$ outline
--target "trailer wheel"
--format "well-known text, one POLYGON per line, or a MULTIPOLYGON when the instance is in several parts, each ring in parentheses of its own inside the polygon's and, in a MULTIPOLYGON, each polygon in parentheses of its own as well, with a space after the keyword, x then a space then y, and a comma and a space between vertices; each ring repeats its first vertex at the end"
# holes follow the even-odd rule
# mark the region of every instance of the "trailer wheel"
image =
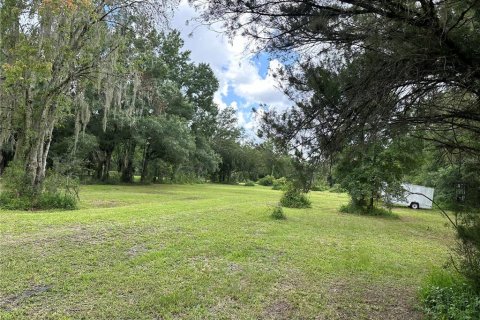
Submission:
POLYGON ((414 202, 413 201, 410 205, 410 208, 415 209, 415 210, 420 208, 418 203, 414 202))

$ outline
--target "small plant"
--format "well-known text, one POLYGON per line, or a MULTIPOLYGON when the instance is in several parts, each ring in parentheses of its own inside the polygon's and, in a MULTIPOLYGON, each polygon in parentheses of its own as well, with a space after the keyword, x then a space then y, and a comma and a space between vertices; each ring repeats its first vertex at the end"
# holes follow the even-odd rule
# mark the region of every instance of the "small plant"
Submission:
POLYGON ((2 180, 4 188, 0 195, 0 207, 5 209, 14 210, 58 209, 75 209, 77 205, 79 183, 78 180, 52 171, 49 171, 43 184, 35 189, 32 184, 22 165, 18 163, 12 163, 5 171, 2 180))
POLYGON ((260 179, 259 179, 257 183, 260 185, 265 186, 272 186, 275 179, 273 176, 269 175, 268 175, 264 177, 260 179))
POLYGON ((329 192, 336 193, 343 193, 348 192, 338 184, 334 184, 329 190, 329 192))
POLYGON ((422 301, 424 311, 429 319, 449 319, 453 320, 468 319, 480 319, 480 297, 471 286, 466 281, 459 277, 455 277, 445 271, 437 271, 432 273, 420 293, 420 297, 422 301))
POLYGON ((253 181, 249 180, 247 180, 244 184, 244 186, 248 186, 250 187, 255 186, 255 183, 253 181))
POLYGON ((305 194, 300 191, 299 189, 295 188, 293 184, 289 184, 286 189, 280 200, 280 202, 283 207, 294 208, 310 208, 311 206, 311 201, 307 198, 305 194))
POLYGON ((273 210, 271 214, 271 218, 273 219, 280 220, 284 220, 286 219, 286 215, 284 214, 283 209, 280 205, 277 205, 273 210))

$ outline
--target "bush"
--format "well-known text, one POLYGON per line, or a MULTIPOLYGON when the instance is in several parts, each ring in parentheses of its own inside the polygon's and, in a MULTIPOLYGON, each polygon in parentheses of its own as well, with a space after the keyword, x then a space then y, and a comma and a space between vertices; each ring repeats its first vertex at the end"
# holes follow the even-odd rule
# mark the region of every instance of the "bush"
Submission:
POLYGON ((284 220, 286 219, 286 215, 285 215, 281 206, 279 205, 277 205, 273 210, 271 214, 271 218, 273 219, 280 220, 284 220))
POLYGON ((304 193, 303 193, 298 189, 296 188, 291 184, 287 186, 286 190, 282 196, 280 200, 281 205, 285 207, 292 208, 309 208, 311 207, 311 203, 304 193))
POLYGON ((12 162, 5 170, 2 176, 2 182, 4 193, 7 193, 13 195, 18 198, 25 198, 34 197, 35 191, 30 182, 31 180, 25 171, 25 167, 21 163, 17 162, 12 162))
POLYGON ((273 176, 269 175, 268 175, 264 177, 260 179, 259 179, 257 183, 260 185, 265 186, 272 186, 275 179, 273 176))
POLYGON ((77 208, 77 199, 75 196, 68 194, 63 194, 56 192, 58 193, 42 193, 37 199, 36 204, 33 206, 38 209, 58 209, 73 210, 77 208))
POLYGON ((273 181, 272 188, 274 190, 284 190, 286 186, 288 181, 287 180, 285 177, 281 177, 281 178, 276 179, 273 181))
POLYGON ((453 320, 468 319, 480 319, 480 297, 470 285, 462 279, 453 277, 445 271, 438 271, 431 274, 425 285, 423 287, 420 293, 424 311, 430 319, 449 319, 453 320))
POLYGON ((250 186, 255 186, 255 183, 252 181, 251 180, 247 180, 244 184, 244 186, 249 186, 252 187, 250 186))
POLYGON ((334 184, 329 190, 329 192, 336 193, 343 193, 348 192, 338 184, 334 184))
POLYGON ((77 179, 62 175, 55 172, 48 172, 45 181, 40 187, 36 188, 32 186, 29 178, 21 164, 14 163, 6 169, 2 177, 3 189, 4 189, 0 195, 0 207, 9 210, 26 210, 49 209, 75 209, 77 205, 79 183, 77 179))
POLYGON ((364 215, 377 216, 381 216, 394 218, 398 218, 398 216, 389 210, 384 208, 380 208, 376 207, 370 208, 366 206, 358 205, 351 201, 346 205, 342 205, 339 210, 339 211, 343 213, 354 214, 364 215))
POLYGON ((8 192, 2 192, 0 195, 0 208, 8 210, 27 210, 31 209, 32 205, 31 197, 15 197, 12 193, 8 192))
POLYGON ((0 194, 0 207, 4 209, 11 210, 39 210, 58 209, 73 210, 77 208, 77 198, 74 196, 69 194, 55 193, 44 192, 34 197, 16 197, 10 193, 4 192, 0 194))
POLYGON ((313 191, 325 191, 329 190, 329 187, 327 185, 323 184, 317 184, 311 187, 312 192, 313 191))

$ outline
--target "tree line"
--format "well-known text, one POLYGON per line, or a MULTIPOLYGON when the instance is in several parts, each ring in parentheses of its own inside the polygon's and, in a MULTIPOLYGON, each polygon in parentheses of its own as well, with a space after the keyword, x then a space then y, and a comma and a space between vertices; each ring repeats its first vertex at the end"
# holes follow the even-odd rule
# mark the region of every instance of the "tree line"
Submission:
POLYGON ((165 27, 169 13, 177 2, 137 1, 4 1, 0 2, 0 171, 3 175, 2 206, 7 207, 32 208, 50 206, 44 198, 52 200, 51 206, 74 206, 79 181, 132 183, 136 174, 142 183, 163 182, 193 182, 210 181, 226 183, 257 179, 268 174, 287 175, 290 167, 288 156, 280 153, 272 145, 249 143, 238 123, 235 110, 229 107, 221 111, 212 99, 218 88, 218 81, 209 65, 190 61, 190 52, 183 49, 183 41, 177 31, 170 31, 165 27))

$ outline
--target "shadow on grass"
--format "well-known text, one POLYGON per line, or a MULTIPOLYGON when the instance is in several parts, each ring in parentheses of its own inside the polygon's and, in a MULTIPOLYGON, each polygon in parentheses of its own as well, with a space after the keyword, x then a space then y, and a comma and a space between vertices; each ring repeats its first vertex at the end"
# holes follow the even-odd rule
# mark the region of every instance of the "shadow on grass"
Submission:
POLYGON ((400 219, 400 216, 394 213, 388 209, 378 207, 368 208, 364 207, 356 206, 351 203, 341 206, 339 210, 341 213, 375 217, 387 219, 400 219))

